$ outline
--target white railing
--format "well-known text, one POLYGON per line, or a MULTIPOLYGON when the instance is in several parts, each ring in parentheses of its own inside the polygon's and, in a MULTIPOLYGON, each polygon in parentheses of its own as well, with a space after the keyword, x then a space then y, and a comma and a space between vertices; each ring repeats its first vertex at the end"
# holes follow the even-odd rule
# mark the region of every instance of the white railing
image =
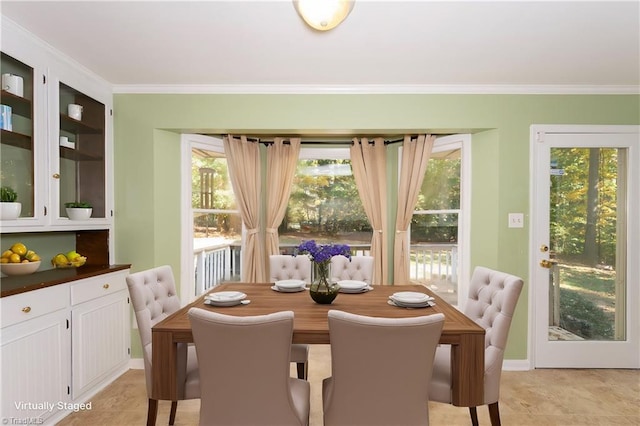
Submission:
MULTIPOLYGON (((241 249, 239 244, 220 243, 200 247, 194 250, 194 266, 196 295, 199 295, 225 281, 240 279, 241 268, 240 253, 241 249)), ((456 284, 458 280, 458 251, 457 244, 439 243, 432 244, 415 244, 410 246, 410 280, 427 283, 437 281, 456 284)), ((353 255, 370 255, 370 244, 356 244, 351 246, 353 255)), ((281 253, 286 254, 293 254, 294 245, 281 245, 281 253)))
POLYGON ((445 280, 456 284, 458 280, 458 255, 457 244, 453 243, 435 243, 433 244, 417 244, 411 245, 410 250, 411 263, 410 270, 410 279, 417 281, 445 280))

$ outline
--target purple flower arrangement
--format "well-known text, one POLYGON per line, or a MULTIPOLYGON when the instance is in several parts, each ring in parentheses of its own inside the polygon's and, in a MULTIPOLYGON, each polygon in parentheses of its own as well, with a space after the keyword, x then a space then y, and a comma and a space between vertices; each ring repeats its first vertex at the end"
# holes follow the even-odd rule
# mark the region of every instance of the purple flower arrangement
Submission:
POLYGON ((308 254, 311 259, 314 263, 322 263, 329 262, 332 257, 338 255, 342 255, 350 259, 351 255, 350 247, 345 244, 316 244, 315 240, 310 240, 302 243, 296 248, 296 254, 308 254))

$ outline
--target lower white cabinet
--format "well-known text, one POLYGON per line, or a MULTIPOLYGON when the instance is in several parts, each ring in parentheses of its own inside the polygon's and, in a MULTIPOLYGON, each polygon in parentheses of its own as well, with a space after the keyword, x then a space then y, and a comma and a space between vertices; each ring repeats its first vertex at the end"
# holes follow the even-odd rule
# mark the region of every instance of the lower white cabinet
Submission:
POLYGON ((6 419, 7 424, 53 424, 81 404, 89 402, 91 397, 127 369, 130 356, 130 322, 129 301, 125 278, 129 274, 127 269, 2 298, 0 298, 2 321, 0 353, 2 378, 1 382, 2 396, 0 418, 6 419))
MULTIPOLYGON (((70 401, 69 393, 70 345, 69 309, 62 309, 2 329, 1 363, 2 367, 2 419, 9 424, 39 424, 64 410, 64 405, 70 401)), ((5 307, 3 302, 3 312, 5 307)))
POLYGON ((125 280, 126 273, 116 273, 89 279, 71 286, 72 316, 72 399, 77 399, 92 389, 107 377, 128 364, 130 356, 129 312, 128 293, 125 280))

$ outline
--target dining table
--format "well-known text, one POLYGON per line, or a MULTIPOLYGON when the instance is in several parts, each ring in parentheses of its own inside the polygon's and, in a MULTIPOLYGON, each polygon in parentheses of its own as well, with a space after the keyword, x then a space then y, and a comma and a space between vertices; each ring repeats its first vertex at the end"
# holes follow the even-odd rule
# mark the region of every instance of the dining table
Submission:
POLYGON ((330 304, 318 304, 311 299, 308 290, 296 292, 276 292, 273 283, 246 283, 230 282, 216 286, 210 292, 235 291, 245 293, 250 303, 222 307, 205 304, 206 293, 152 327, 152 399, 178 401, 177 370, 178 344, 194 342, 188 312, 193 307, 234 316, 246 316, 261 315, 290 310, 294 312, 294 322, 292 343, 317 344, 330 344, 330 335, 327 311, 334 309, 367 316, 394 318, 404 318, 443 313, 445 318, 439 344, 451 345, 452 404, 463 408, 483 405, 485 332, 483 328, 425 286, 419 285, 374 285, 372 290, 360 293, 342 293, 330 304), (434 306, 422 308, 404 308, 388 304, 390 294, 401 291, 410 291, 428 294, 436 300, 434 306))

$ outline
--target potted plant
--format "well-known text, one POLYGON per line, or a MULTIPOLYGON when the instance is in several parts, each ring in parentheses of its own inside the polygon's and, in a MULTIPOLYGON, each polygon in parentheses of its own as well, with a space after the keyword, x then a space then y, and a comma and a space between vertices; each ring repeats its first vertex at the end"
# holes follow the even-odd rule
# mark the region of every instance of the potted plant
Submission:
POLYGON ((87 220, 91 217, 92 211, 92 207, 90 203, 86 202, 66 202, 65 205, 67 215, 70 220, 87 220))
POLYGON ((17 197, 17 193, 14 189, 10 187, 5 186, 0 188, 0 220, 12 220, 16 219, 20 216, 21 208, 21 203, 16 201, 17 197))

